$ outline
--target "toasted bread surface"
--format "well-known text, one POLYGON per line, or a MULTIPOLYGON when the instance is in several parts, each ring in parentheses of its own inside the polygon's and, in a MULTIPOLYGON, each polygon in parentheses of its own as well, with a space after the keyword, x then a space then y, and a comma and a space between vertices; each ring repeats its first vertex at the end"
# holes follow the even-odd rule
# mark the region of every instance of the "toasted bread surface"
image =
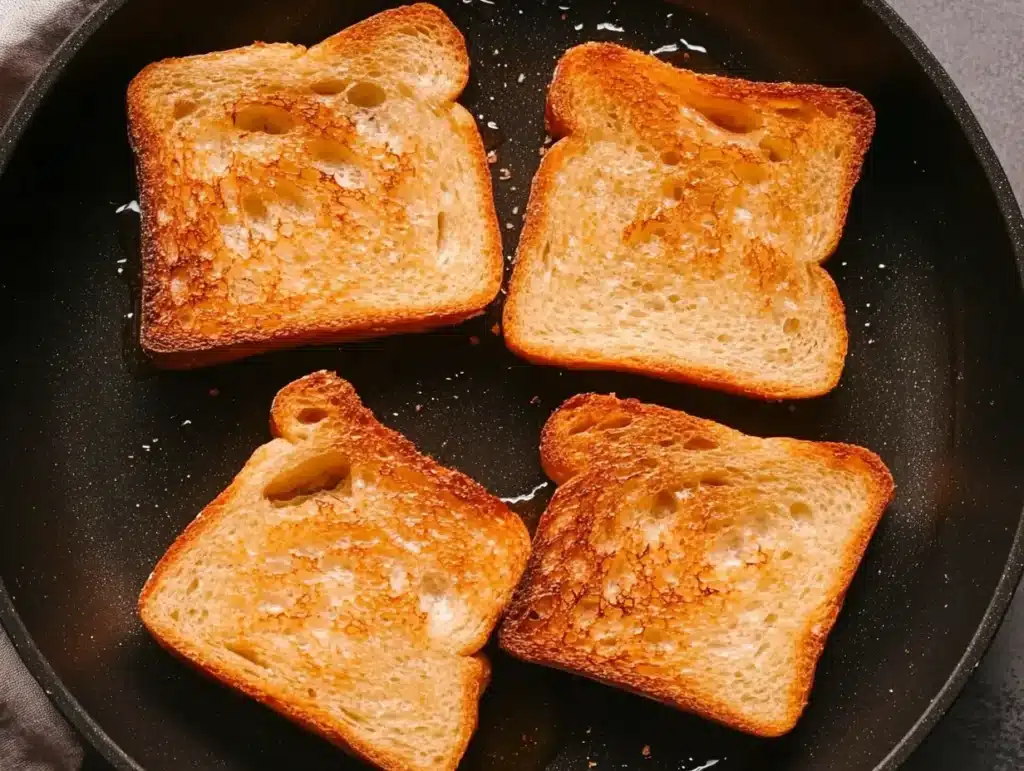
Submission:
POLYGON ((547 97, 548 130, 560 140, 546 154, 534 180, 502 325, 509 348, 531 361, 579 368, 623 370, 765 398, 810 397, 830 391, 840 378, 847 346, 844 310, 836 286, 820 264, 835 250, 874 125, 873 109, 861 95, 844 89, 784 83, 759 83, 692 73, 615 44, 588 43, 569 50, 560 60, 547 97))
POLYGON ((501 629, 501 646, 518 657, 578 673, 635 692, 750 733, 775 737, 793 728, 807 702, 817 661, 869 540, 894 491, 892 478, 882 461, 870 451, 852 445, 751 437, 713 422, 632 400, 590 394, 574 397, 554 413, 543 431, 542 461, 554 480, 562 482, 539 524, 529 565, 501 629))
POLYGON ((143 240, 141 342, 159 366, 188 367, 236 358, 276 347, 368 337, 455 323, 480 312, 496 295, 502 278, 502 250, 484 148, 472 116, 455 101, 468 81, 469 60, 462 35, 436 6, 420 4, 383 12, 312 47, 259 43, 240 49, 157 62, 145 68, 130 84, 127 100, 130 137, 137 161, 143 240))
POLYGON ((271 415, 272 441, 258 449, 232 483, 188 527, 160 561, 141 593, 138 610, 146 627, 162 645, 209 674, 384 769, 402 770, 455 769, 475 728, 479 696, 486 685, 490 667, 480 652, 527 563, 529 535, 519 518, 472 480, 419 454, 405 438, 379 424, 348 383, 331 373, 318 372, 287 385, 275 398, 271 415))

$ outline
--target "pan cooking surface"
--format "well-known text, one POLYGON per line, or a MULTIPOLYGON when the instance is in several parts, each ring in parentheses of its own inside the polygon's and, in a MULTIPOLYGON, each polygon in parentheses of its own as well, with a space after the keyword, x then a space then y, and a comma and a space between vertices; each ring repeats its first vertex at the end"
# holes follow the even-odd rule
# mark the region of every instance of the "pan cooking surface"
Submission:
POLYGON ((552 492, 536 460, 539 428, 562 399, 585 390, 610 391, 684 409, 752 433, 860 443, 880 453, 894 474, 899 490, 862 564, 820 665, 810 706, 794 734, 773 742, 750 738, 589 681, 511 660, 493 649, 494 679, 481 705, 480 727, 463 764, 468 769, 833 770, 891 767, 913 747, 955 692, 992 632, 1020 568, 1014 541, 1021 517, 1021 289, 1012 236, 1022 231, 1007 188, 982 139, 976 152, 956 116, 963 104, 940 73, 952 110, 929 74, 874 10, 853 1, 816 4, 738 0, 608 3, 459 0, 441 4, 469 39, 474 77, 463 98, 498 158, 492 168, 506 254, 512 255, 542 142, 544 90, 558 56, 570 45, 592 39, 618 41, 693 68, 759 79, 788 79, 847 85, 865 93, 878 110, 878 128, 840 247, 828 264, 847 306, 851 350, 840 387, 826 398, 796 403, 761 403, 629 376, 577 373, 530 366, 510 355, 492 329, 498 310, 455 329, 339 347, 282 352, 208 370, 154 374, 138 361, 132 340, 138 221, 132 210, 116 211, 136 196, 122 101, 129 79, 150 60, 274 39, 310 44, 384 7, 375 2, 135 0, 115 10, 75 55, 27 128, 0 182, 2 405, 5 434, 0 570, 11 604, 0 595, 0 609, 20 648, 75 722, 116 766, 150 771, 356 768, 356 762, 247 699, 202 678, 157 648, 134 616, 134 600, 154 563, 189 520, 226 485, 254 448, 267 440, 269 400, 288 381, 322 367, 348 378, 378 417, 445 464, 461 469, 512 504, 532 527, 552 492))

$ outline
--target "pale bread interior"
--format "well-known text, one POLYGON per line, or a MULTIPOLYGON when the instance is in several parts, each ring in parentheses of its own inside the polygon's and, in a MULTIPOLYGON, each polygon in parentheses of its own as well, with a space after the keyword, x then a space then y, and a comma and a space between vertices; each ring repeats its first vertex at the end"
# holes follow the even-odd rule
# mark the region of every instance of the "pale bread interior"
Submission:
POLYGON ((439 9, 421 5, 390 11, 341 32, 310 49, 288 44, 255 45, 235 50, 161 62, 148 67, 133 83, 128 97, 134 144, 139 155, 144 227, 152 258, 144 264, 143 343, 156 352, 229 345, 241 338, 258 340, 307 335, 381 334, 413 324, 464 317, 482 309, 500 287, 501 252, 483 148, 472 116, 454 101, 466 83, 469 62, 461 36, 439 9))
POLYGON ((892 491, 892 479, 878 457, 860 448, 784 439, 757 439, 678 413, 606 397, 577 397, 550 420, 542 453, 588 460, 567 475, 540 523, 530 565, 502 630, 502 645, 518 656, 585 674, 756 734, 778 735, 792 729, 807 701, 816 662, 859 560, 892 491))
POLYGON ((454 769, 476 724, 477 702, 490 670, 480 651, 524 567, 529 539, 520 520, 473 483, 415 453, 406 442, 377 424, 344 382, 323 372, 288 385, 275 402, 274 421, 278 438, 258 449, 228 490, 201 514, 162 560, 139 603, 144 623, 162 643, 207 671, 386 769, 454 769))
POLYGON ((551 363, 629 370, 762 396, 808 396, 830 391, 841 373, 847 339, 842 305, 833 282, 819 265, 836 246, 873 120, 864 99, 840 90, 704 78, 618 46, 589 44, 568 51, 559 66, 547 100, 552 132, 565 136, 546 154, 534 185, 505 317, 506 337, 514 349, 530 358, 551 363))

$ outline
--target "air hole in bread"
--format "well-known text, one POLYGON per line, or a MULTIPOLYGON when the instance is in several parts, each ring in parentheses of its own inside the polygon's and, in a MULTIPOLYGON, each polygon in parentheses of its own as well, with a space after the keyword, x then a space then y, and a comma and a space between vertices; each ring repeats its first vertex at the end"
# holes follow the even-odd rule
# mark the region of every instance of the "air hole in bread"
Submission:
POLYGON ((318 138, 310 141, 307 145, 307 150, 317 161, 328 165, 332 168, 356 163, 356 156, 349 147, 335 140, 322 138, 318 138))
POLYGON ((305 460, 294 467, 279 473, 264 489, 264 496, 273 503, 279 505, 289 505, 303 501, 319 492, 330 491, 335 497, 352 495, 351 465, 347 458, 338 453, 333 452, 305 460))
POLYGON ((777 107, 777 113, 781 116, 788 118, 809 122, 814 119, 816 112, 814 105, 807 103, 802 103, 791 106, 777 107))
POLYGON ((318 423, 328 417, 328 413, 325 409, 316 407, 308 407, 301 410, 297 416, 297 420, 303 424, 310 425, 318 423))
POLYGON ((670 165, 678 165, 681 161, 681 155, 675 150, 669 150, 662 152, 661 157, 662 164, 670 165))
POLYGON ((632 418, 627 415, 616 415, 605 419, 598 424, 598 430, 606 430, 623 428, 630 425, 632 422, 632 418))
POLYGON ((359 724, 365 722, 365 718, 361 715, 351 710, 339 705, 340 706, 336 706, 337 710, 347 719, 351 722, 359 724))
POLYGON ((844 147, 841 145, 836 145, 833 149, 833 156, 837 159, 841 158, 844 152, 844 147))
POLYGON ((678 505, 678 499, 675 491, 662 490, 655 495, 650 507, 652 515, 657 518, 661 518, 673 515, 677 511, 678 505))
POLYGON ((679 302, 682 298, 676 294, 670 294, 667 298, 669 302, 674 304, 679 302))
POLYGON ((189 595, 195 592, 199 587, 200 583, 198 578, 193 578, 186 588, 185 593, 189 595))
POLYGON ((534 609, 530 609, 527 615, 530 620, 539 620, 540 616, 538 612, 534 609))
POLYGON ((801 501, 797 501, 790 505, 789 510, 792 517, 799 520, 809 520, 812 515, 811 507, 807 504, 801 501))
POLYGON ((769 160, 773 162, 781 162, 787 160, 792 156, 793 148, 792 144, 788 139, 781 137, 774 137, 766 135, 760 140, 759 147, 766 152, 769 160))
POLYGON ((676 444, 676 440, 671 438, 667 438, 659 441, 658 445, 662 447, 671 447, 676 444))
POLYGON ((250 105, 235 111, 234 122, 235 127, 247 132, 260 132, 275 135, 285 134, 295 126, 296 120, 292 115, 282 108, 271 105, 250 105))
POLYGON ((721 473, 710 473, 703 475, 700 479, 700 483, 702 486, 715 487, 721 487, 728 486, 730 482, 727 476, 721 473))
POLYGON ((310 85, 311 90, 320 95, 336 95, 347 89, 348 83, 342 79, 333 77, 319 80, 310 85))
POLYGON ((412 89, 406 84, 402 82, 396 84, 396 88, 400 96, 404 98, 409 99, 413 98, 415 95, 412 89))
POLYGON ((436 226, 437 231, 436 240, 436 248, 438 253, 443 252, 447 234, 447 214, 443 211, 439 211, 437 215, 436 226))
POLYGON ((266 669, 268 665, 263 659, 258 652, 244 642, 230 643, 224 643, 224 649, 229 652, 252 663, 258 667, 266 669))
POLYGON ((731 133, 747 134, 763 126, 763 118, 757 111, 742 103, 738 102, 699 97, 694 95, 689 100, 690 106, 701 114, 710 122, 719 128, 731 133))
POLYGON ((260 195, 254 192, 246 192, 242 198, 242 207, 246 214, 252 219, 261 220, 267 216, 267 208, 266 204, 260 195))
POLYGON ((771 613, 766 616, 764 623, 769 626, 773 626, 778 620, 778 615, 774 613, 771 613))
POLYGON ((731 341, 731 336, 723 333, 724 334, 719 334, 716 338, 718 342, 723 343, 727 343, 731 341))
POLYGON ((688 438, 683 445, 684 449, 695 451, 704 451, 716 449, 718 446, 716 442, 703 436, 698 435, 688 438))
POLYGON ((179 99, 174 103, 173 112, 173 116, 175 120, 183 118, 193 113, 198 107, 198 103, 189 99, 179 99))
POLYGON ((799 330, 800 326, 800 320, 796 318, 787 318, 783 325, 783 332, 790 335, 796 334, 799 330))
POLYGON ((429 571, 423 575, 421 582, 421 589, 423 593, 432 597, 442 597, 447 590, 449 581, 446 576, 439 572, 433 571, 429 571))
POLYGON ((784 561, 793 558, 793 552, 788 550, 783 550, 785 551, 781 552, 779 558, 784 561))
POLYGON ((596 425, 596 420, 589 418, 583 418, 572 425, 569 429, 568 433, 570 436, 588 431, 596 425))
POLYGON ((317 693, 316 689, 312 688, 307 688, 307 696, 310 698, 315 698, 317 697, 317 693))
POLYGON ((360 81, 351 86, 347 93, 347 98, 350 103, 356 106, 366 108, 372 108, 378 106, 386 101, 387 95, 383 88, 375 83, 368 81, 360 81))

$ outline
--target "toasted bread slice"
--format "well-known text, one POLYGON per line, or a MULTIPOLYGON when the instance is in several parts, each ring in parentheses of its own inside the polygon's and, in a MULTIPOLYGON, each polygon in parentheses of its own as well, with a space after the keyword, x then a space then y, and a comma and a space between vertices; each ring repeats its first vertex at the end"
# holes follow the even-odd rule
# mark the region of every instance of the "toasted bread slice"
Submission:
POLYGON ((847 346, 844 309, 834 282, 820 266, 836 247, 874 125, 873 109, 862 96, 844 89, 782 83, 759 83, 697 74, 616 45, 588 43, 570 50, 561 58, 547 97, 548 130, 560 139, 544 157, 533 184, 503 323, 507 344, 516 353, 535 362, 579 368, 629 371, 763 398, 808 397, 829 392, 840 378, 847 346))
POLYGON ((406 439, 378 423, 348 383, 331 373, 318 372, 287 385, 275 398, 271 414, 272 441, 258 449, 232 483, 188 527, 160 561, 141 593, 139 608, 143 623, 161 644, 209 674, 386 770, 455 769, 476 725, 479 698, 490 672, 481 650, 522 573, 529 551, 529 536, 520 519, 476 483, 418 453, 406 439))
POLYGON ((311 47, 260 43, 234 50, 159 62, 146 67, 130 84, 127 103, 131 141, 136 154, 143 230, 141 343, 159 366, 188 367, 244 356, 272 348, 390 334, 454 323, 479 313, 500 289, 503 260, 489 172, 481 139, 472 116, 455 101, 467 83, 469 62, 464 40, 443 12, 431 5, 414 5, 380 13, 311 47))
POLYGON ((785 439, 759 439, 679 412, 610 396, 584 395, 571 399, 551 417, 543 433, 543 464, 555 480, 563 482, 540 521, 529 565, 500 632, 501 646, 516 656, 591 677, 754 734, 775 737, 792 729, 807 703, 816 664, 868 542, 894 490, 891 475, 877 455, 856 446, 785 439))

